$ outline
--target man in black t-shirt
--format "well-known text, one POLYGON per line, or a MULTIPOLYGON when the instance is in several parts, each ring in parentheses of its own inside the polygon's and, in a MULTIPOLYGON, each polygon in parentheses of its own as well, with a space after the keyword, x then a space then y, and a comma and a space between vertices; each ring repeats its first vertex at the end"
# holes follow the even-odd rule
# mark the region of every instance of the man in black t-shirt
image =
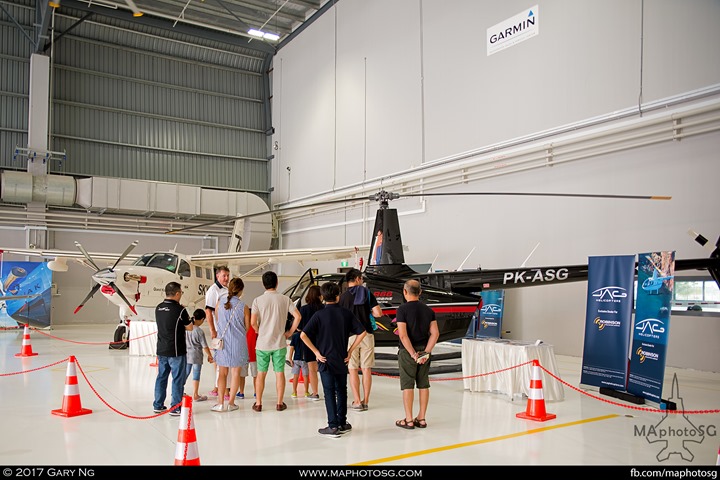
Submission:
POLYGON ((426 412, 429 400, 429 384, 430 353, 439 339, 439 331, 434 311, 419 301, 421 290, 420 283, 416 280, 407 280, 404 285, 403 294, 407 302, 398 307, 396 317, 398 334, 400 339, 398 357, 400 379, 405 415, 403 419, 396 421, 396 426, 408 429, 426 427, 426 412), (418 416, 412 417, 415 384, 419 391, 419 400, 420 406, 418 416))
POLYGON ((322 436, 336 437, 349 431, 353 428, 347 421, 347 381, 348 373, 347 364, 353 352, 367 335, 365 329, 351 311, 338 305, 339 286, 332 282, 327 282, 320 287, 326 307, 315 312, 300 335, 303 342, 316 356, 324 393, 325 404, 328 418, 328 426, 317 430, 322 436), (350 337, 355 339, 349 344, 350 337))
MULTIPOLYGON (((157 329, 157 355, 158 371, 154 391, 153 412, 160 413, 166 410, 165 401, 167 393, 168 378, 172 374, 172 385, 171 408, 181 403, 186 375, 186 342, 185 331, 192 331, 193 324, 187 311, 179 302, 183 294, 180 283, 170 281, 165 288, 166 299, 156 307, 155 314, 157 329)), ((181 412, 180 405, 169 413, 173 416, 179 416, 181 412)))
MULTIPOLYGON (((349 364, 350 384, 353 397, 352 409, 358 411, 364 411, 368 409, 369 400, 372 381, 372 368, 375 364, 375 346, 373 330, 370 320, 370 314, 377 318, 383 315, 382 310, 375 297, 363 284, 362 273, 357 269, 353 268, 346 273, 346 280, 349 288, 340 296, 339 305, 348 309, 354 313, 356 317, 364 327, 367 334, 361 343, 350 358, 349 364), (363 396, 360 395, 360 386, 359 369, 362 369, 363 383, 363 396)), ((349 342, 354 342, 354 337, 350 337, 349 342)))

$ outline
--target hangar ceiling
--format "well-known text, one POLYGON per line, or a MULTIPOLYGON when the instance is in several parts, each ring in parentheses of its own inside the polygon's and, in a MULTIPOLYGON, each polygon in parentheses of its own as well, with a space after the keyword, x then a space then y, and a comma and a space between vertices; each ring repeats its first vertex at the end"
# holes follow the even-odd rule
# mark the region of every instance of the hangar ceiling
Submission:
MULTIPOLYGON (((66 10, 74 12, 84 12, 83 18, 89 14, 95 17, 105 17, 131 22, 140 29, 144 27, 163 28, 167 30, 193 34, 201 38, 216 40, 221 36, 236 37, 236 41, 244 43, 249 48, 257 49, 269 53, 273 53, 286 44, 295 36, 337 2, 337 0, 51 0, 50 4, 57 5, 56 11, 62 13, 66 10), (264 38, 259 38, 257 31, 267 34, 264 38)), ((46 3, 42 0, 38 0, 38 6, 43 9, 46 3)))

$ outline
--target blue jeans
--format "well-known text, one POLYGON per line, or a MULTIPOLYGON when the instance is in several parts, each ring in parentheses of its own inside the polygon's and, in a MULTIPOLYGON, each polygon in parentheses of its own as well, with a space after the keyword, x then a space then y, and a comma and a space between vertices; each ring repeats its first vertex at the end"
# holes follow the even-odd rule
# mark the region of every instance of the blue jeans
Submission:
POLYGON ((168 377, 172 374, 172 394, 170 407, 180 404, 182 400, 183 393, 186 376, 186 371, 187 359, 185 355, 172 357, 164 356, 157 356, 158 366, 158 374, 155 383, 153 409, 159 409, 164 406, 167 392, 168 377))
POLYGON ((189 379, 192 374, 192 380, 199 381, 201 374, 202 364, 190 364, 188 363, 186 367, 186 384, 189 379))
POLYGON ((329 372, 320 372, 321 381, 323 386, 325 404, 328 418, 328 426, 332 428, 343 426, 347 423, 347 381, 348 373, 336 374, 329 372))

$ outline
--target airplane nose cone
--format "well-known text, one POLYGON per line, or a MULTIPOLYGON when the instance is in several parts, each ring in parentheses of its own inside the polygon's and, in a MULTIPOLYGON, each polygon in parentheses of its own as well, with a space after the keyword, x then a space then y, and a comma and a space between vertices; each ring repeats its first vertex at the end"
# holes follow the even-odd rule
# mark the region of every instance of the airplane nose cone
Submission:
POLYGON ((104 270, 100 270, 92 276, 93 280, 101 285, 108 285, 116 281, 117 277, 116 273, 107 269, 102 269, 104 270))

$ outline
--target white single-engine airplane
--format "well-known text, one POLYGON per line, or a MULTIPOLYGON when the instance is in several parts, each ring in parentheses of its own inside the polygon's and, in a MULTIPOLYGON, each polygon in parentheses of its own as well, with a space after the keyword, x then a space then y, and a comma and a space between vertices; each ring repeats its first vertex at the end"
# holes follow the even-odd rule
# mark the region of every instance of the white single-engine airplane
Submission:
POLYGON ((304 262, 344 259, 353 257, 360 258, 368 252, 370 246, 352 247, 328 247, 301 249, 269 250, 187 255, 172 251, 148 253, 138 256, 129 255, 137 245, 136 240, 120 255, 104 253, 88 253, 79 242, 75 242, 79 252, 54 250, 2 248, 5 253, 54 259, 47 264, 50 270, 62 272, 68 270, 67 259, 74 259, 96 271, 92 276, 95 284, 83 301, 79 304, 74 313, 78 312, 98 290, 111 302, 119 307, 120 323, 115 334, 115 341, 127 339, 127 326, 130 320, 154 321, 155 307, 165 299, 164 287, 171 281, 180 283, 185 293, 182 300, 183 304, 191 313, 195 308, 205 308, 205 293, 215 280, 213 267, 225 265, 232 269, 241 266, 253 268, 241 276, 247 276, 269 265, 293 261, 304 262), (112 266, 104 268, 99 267, 95 260, 115 261, 112 266), (131 261, 130 265, 121 263, 131 261))

